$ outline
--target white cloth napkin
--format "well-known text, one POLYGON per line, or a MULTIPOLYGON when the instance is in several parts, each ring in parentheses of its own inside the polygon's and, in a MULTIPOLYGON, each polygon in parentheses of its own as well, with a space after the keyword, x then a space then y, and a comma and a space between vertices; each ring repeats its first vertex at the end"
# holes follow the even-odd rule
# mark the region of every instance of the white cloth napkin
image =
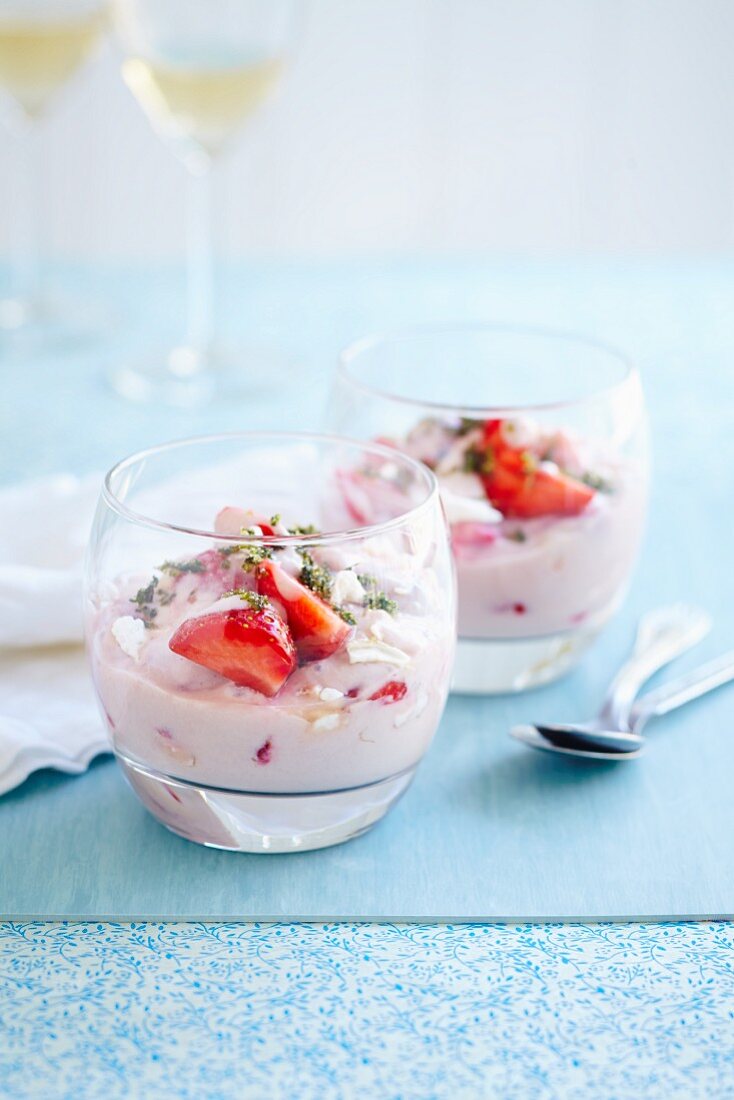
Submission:
POLYGON ((71 772, 83 771, 93 757, 109 748, 95 701, 82 645, 81 586, 84 552, 101 480, 96 475, 81 479, 63 475, 0 490, 0 795, 13 788, 37 768, 52 767, 71 772))

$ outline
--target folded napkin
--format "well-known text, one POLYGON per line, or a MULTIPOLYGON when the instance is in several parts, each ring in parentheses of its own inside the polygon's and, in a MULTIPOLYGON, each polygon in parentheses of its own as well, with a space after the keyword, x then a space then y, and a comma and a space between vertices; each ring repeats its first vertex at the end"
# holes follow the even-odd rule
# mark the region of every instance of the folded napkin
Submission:
POLYGON ((52 767, 71 772, 83 771, 93 757, 109 747, 95 701, 82 644, 81 589, 84 553, 101 480, 97 475, 80 479, 63 475, 0 490, 0 794, 12 789, 38 768, 52 767))

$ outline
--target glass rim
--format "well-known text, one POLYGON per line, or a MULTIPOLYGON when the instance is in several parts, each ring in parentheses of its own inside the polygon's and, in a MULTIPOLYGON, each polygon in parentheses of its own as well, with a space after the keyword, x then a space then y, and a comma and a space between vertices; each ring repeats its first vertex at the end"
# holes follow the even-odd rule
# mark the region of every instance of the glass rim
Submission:
POLYGON ((249 544, 277 547, 298 546, 320 546, 354 540, 381 534, 401 526, 440 499, 438 482, 432 471, 419 461, 387 445, 354 439, 336 434, 298 431, 257 430, 214 433, 180 438, 138 450, 121 459, 110 468, 104 477, 100 498, 110 509, 128 521, 148 528, 201 537, 231 545, 242 544, 244 537, 249 544), (113 479, 123 471, 150 457, 195 445, 239 441, 247 443, 265 440, 316 443, 345 446, 364 452, 377 454, 391 461, 400 463, 417 474, 427 489, 425 498, 396 517, 377 523, 354 528, 310 534, 262 535, 223 535, 212 530, 196 528, 155 519, 131 508, 117 496, 112 486, 113 479))
POLYGON ((578 332, 539 325, 470 321, 412 325, 374 332, 351 342, 339 353, 337 364, 337 376, 363 393, 410 407, 439 411, 449 411, 459 416, 466 414, 472 418, 499 418, 517 414, 551 411, 582 405, 622 389, 639 377, 639 371, 627 354, 612 344, 578 332), (486 404, 477 405, 443 402, 398 394, 361 380, 351 371, 351 365, 366 351, 401 340, 417 337, 428 337, 451 333, 506 334, 559 340, 604 353, 622 368, 622 375, 618 380, 599 387, 580 397, 544 402, 494 405, 486 404))

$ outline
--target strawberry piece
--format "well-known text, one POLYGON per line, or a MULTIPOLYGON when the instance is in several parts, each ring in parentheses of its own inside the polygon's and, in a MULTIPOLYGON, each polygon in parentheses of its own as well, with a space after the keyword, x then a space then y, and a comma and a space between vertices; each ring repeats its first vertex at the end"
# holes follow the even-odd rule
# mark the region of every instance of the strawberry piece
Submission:
POLYGON ((275 696, 296 667, 296 650, 286 625, 273 608, 244 607, 214 612, 185 620, 174 633, 169 642, 169 648, 174 652, 197 664, 210 669, 240 686, 252 688, 270 697, 275 696))
POLYGON ((539 469, 520 476, 499 466, 492 474, 483 479, 487 496, 491 503, 507 517, 518 518, 534 518, 551 515, 572 516, 580 514, 594 497, 594 491, 583 483, 563 474, 539 469))
POLYGON ((369 697, 371 701, 383 700, 387 703, 397 702, 403 699, 407 692, 407 685, 401 681, 388 681, 380 688, 369 697))
POLYGON ((451 525, 451 538, 454 545, 470 547, 484 547, 492 544, 498 540, 496 525, 472 521, 462 521, 451 525))
POLYGON ((220 510, 215 519, 214 529, 217 534, 236 537, 244 536, 244 531, 252 527, 257 527, 261 529, 263 535, 270 536, 276 534, 274 527, 263 515, 250 510, 246 510, 236 507, 228 506, 220 510))
POLYGON ((533 455, 508 443, 502 433, 502 420, 491 420, 484 423, 483 442, 493 458, 489 472, 480 475, 489 502, 507 518, 535 518, 548 515, 571 516, 580 514, 594 497, 594 490, 582 482, 563 473, 540 468, 533 455))
POLYGON ((332 655, 342 648, 351 632, 350 626, 319 596, 289 574, 273 561, 266 560, 258 567, 257 582, 259 593, 279 602, 283 608, 301 661, 305 663, 324 659, 332 655))

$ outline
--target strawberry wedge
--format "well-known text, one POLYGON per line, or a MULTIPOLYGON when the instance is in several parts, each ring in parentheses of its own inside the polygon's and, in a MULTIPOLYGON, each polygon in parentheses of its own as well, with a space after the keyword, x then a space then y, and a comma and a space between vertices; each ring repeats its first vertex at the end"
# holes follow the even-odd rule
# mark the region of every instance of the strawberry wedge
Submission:
POLYGON ((537 458, 529 452, 513 446, 507 441, 502 431, 502 422, 497 420, 487 421, 484 430, 484 446, 487 450, 486 472, 480 474, 486 495, 490 503, 506 517, 524 519, 553 515, 572 516, 580 514, 594 497, 594 490, 581 481, 554 469, 547 469, 540 465, 537 458))
POLYGON ((295 646, 285 623, 271 607, 246 607, 217 611, 186 620, 177 629, 169 641, 169 649, 195 663, 212 670, 238 685, 254 689, 269 697, 274 697, 297 666, 295 646))
POLYGON ((350 626, 319 596, 297 580, 272 561, 266 560, 258 568, 257 584, 259 593, 280 603, 283 608, 300 660, 305 663, 321 660, 329 657, 342 648, 351 632, 350 626))

